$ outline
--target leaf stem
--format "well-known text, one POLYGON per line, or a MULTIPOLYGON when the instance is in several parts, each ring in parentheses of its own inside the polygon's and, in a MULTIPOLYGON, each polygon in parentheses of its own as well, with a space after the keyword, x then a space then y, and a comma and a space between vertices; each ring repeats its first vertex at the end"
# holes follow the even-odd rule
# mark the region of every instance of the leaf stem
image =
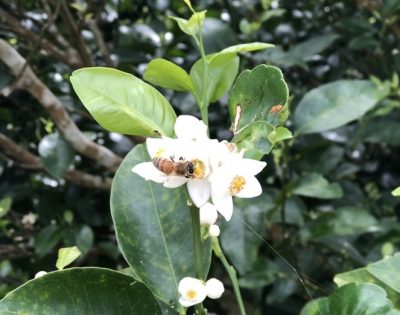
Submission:
POLYGON ((213 238, 212 243, 212 248, 214 253, 220 260, 226 270, 227 271, 232 283, 234 290, 234 291, 240 311, 240 315, 246 315, 246 313, 241 295, 237 278, 236 271, 228 262, 221 248, 219 243, 218 238, 213 238))

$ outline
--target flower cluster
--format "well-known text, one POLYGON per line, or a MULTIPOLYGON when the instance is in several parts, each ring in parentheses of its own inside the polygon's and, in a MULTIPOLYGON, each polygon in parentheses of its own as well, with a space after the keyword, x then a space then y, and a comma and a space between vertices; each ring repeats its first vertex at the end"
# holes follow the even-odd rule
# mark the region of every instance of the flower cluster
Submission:
POLYGON ((182 306, 187 307, 200 303, 207 297, 213 299, 219 299, 224 291, 224 287, 221 281, 214 278, 210 279, 205 283, 199 279, 188 277, 184 277, 179 283, 178 290, 180 294, 180 298, 179 301, 182 306))
POLYGON ((175 188, 187 183, 188 192, 195 205, 199 208, 204 207, 211 197, 216 210, 229 222, 233 211, 233 204, 232 197, 251 198, 260 195, 262 191, 260 184, 255 177, 265 166, 265 162, 244 158, 243 151, 238 151, 235 144, 208 138, 207 127, 203 122, 192 116, 182 115, 177 118, 174 128, 177 138, 175 139, 165 137, 160 139, 148 138, 146 142, 148 152, 153 161, 141 163, 133 167, 132 171, 146 179, 162 184, 168 188, 175 188))

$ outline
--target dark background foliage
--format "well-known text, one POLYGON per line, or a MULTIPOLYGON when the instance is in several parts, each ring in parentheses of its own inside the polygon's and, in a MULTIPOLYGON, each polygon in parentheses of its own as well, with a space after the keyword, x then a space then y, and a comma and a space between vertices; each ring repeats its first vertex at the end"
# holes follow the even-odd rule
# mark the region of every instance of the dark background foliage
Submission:
MULTIPOLYGON (((400 207, 390 193, 400 182, 399 146, 400 142, 398 71, 400 67, 400 4, 394 0, 329 1, 325 0, 287 1, 205 1, 192 1, 196 10, 207 9, 204 31, 206 50, 211 53, 232 44, 259 41, 273 43, 277 48, 242 56, 241 69, 251 68, 260 63, 276 65, 282 69, 290 90, 292 112, 307 91, 326 83, 341 79, 371 79, 378 84, 391 84, 391 94, 357 121, 332 131, 300 136, 277 147, 267 158, 268 166, 260 176, 266 196, 253 202, 238 202, 239 215, 264 238, 264 243, 240 220, 223 226, 222 244, 239 273, 249 314, 298 314, 302 306, 313 297, 327 295, 334 286, 332 279, 335 274, 362 266, 398 251, 400 207), (339 184, 339 194, 332 194, 332 185, 321 181, 322 176, 330 183, 339 184), (299 270, 298 277, 286 260, 299 270)), ((109 180, 113 175, 112 169, 103 167, 99 161, 73 149, 70 142, 56 134, 57 126, 39 100, 15 83, 15 76, 5 63, 0 62, 0 132, 3 137, 0 155, 0 261, 0 297, 30 278, 39 270, 54 270, 58 247, 77 245, 85 255, 74 264, 118 268, 127 267, 117 247, 109 210, 109 180), (8 150, 4 137, 42 159, 40 167, 28 163, 8 150), (67 171, 73 169, 95 176, 100 185, 85 182, 67 171)), ((199 57, 193 43, 168 16, 189 17, 190 13, 182 1, 164 0, 62 1, 0 1, 0 36, 18 50, 38 77, 61 101, 70 116, 87 138, 123 157, 135 144, 143 142, 142 138, 125 136, 104 131, 86 111, 71 88, 68 78, 72 71, 83 66, 112 66, 141 77, 148 62, 157 57, 168 59, 188 69, 199 57), (47 44, 58 46, 64 54, 56 54, 47 44), (66 44, 56 38, 55 34, 61 34, 66 44)), ((211 137, 231 139, 226 97, 210 106, 211 137)), ((189 94, 162 90, 178 113, 198 115, 195 101, 189 94)), ((222 300, 208 302, 209 309, 219 314, 235 314, 234 300, 228 284, 228 291, 222 300)), ((216 262, 210 272, 228 283, 226 275, 216 262)), ((293 128, 290 117, 286 127, 293 128)))

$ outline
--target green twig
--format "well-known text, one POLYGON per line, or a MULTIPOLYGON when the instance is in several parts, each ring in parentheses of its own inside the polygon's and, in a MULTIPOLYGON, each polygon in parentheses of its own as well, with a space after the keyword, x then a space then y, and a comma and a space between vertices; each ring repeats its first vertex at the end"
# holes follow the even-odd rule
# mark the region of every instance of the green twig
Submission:
POLYGON ((241 295, 237 278, 236 271, 228 262, 219 244, 219 242, 217 238, 213 238, 212 243, 212 248, 214 252, 215 255, 219 258, 227 272, 231 280, 234 290, 235 295, 239 306, 240 311, 240 315, 246 315, 246 313, 241 295))

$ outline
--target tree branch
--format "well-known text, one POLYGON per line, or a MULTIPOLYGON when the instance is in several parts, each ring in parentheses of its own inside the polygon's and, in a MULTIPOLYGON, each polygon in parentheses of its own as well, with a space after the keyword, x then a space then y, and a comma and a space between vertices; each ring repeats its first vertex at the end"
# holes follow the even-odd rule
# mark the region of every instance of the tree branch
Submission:
MULTIPOLYGON (((0 149, 4 152, 9 156, 21 163, 19 166, 26 168, 40 170, 44 170, 43 164, 39 157, 36 156, 20 146, 11 139, 3 134, 0 133, 0 149)), ((92 175, 76 170, 70 170, 65 173, 64 178, 66 180, 81 186, 106 190, 110 190, 111 186, 112 178, 104 178, 97 176, 92 175)))
MULTIPOLYGON (((28 65, 16 83, 15 81, 15 86, 30 92, 39 102, 50 115, 59 129, 67 140, 77 152, 97 162, 110 170, 115 171, 121 162, 123 160, 107 148, 97 144, 87 139, 79 129, 75 123, 70 117, 62 103, 34 73, 28 65)), ((0 58, 10 69, 15 76, 19 75, 25 63, 25 59, 11 46, 5 41, 0 38, 0 58)))

